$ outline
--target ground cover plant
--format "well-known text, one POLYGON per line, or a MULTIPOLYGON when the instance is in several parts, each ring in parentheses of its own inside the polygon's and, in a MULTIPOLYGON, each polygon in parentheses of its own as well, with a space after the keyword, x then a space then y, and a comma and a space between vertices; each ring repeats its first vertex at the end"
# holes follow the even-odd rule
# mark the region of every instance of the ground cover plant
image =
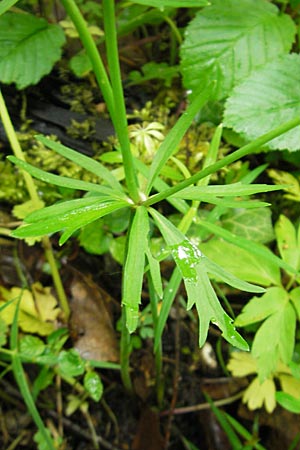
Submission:
MULTIPOLYGON (((2 380, 12 374, 37 429, 32 440, 38 448, 75 448, 63 431, 63 400, 67 416, 79 412, 85 417, 93 447, 118 448, 200 448, 199 435, 196 440, 172 426, 172 416, 198 410, 197 405, 177 408, 180 352, 180 310, 197 335, 197 347, 204 349, 209 335, 216 344, 220 371, 239 377, 252 376, 251 383, 238 394, 252 411, 265 405, 268 413, 274 412, 277 402, 294 413, 299 413, 298 321, 299 317, 299 237, 297 215, 277 211, 278 221, 272 226, 269 199, 289 193, 298 180, 274 169, 266 183, 267 159, 274 162, 274 149, 283 152, 276 156, 288 166, 291 154, 297 168, 300 132, 298 76, 299 58, 296 35, 298 4, 293 2, 244 1, 155 1, 141 0, 129 3, 103 0, 102 5, 64 0, 50 7, 46 3, 38 13, 35 4, 3 0, 0 4, 0 80, 4 88, 13 83, 20 92, 36 84, 56 66, 88 81, 97 92, 106 115, 112 123, 114 136, 96 157, 91 157, 60 142, 57 136, 41 135, 29 136, 40 154, 61 158, 53 171, 27 161, 5 102, 5 95, 0 95, 0 114, 4 130, 13 152, 2 165, 4 176, 13 170, 13 177, 23 177, 28 194, 26 201, 14 207, 13 213, 20 222, 12 231, 3 223, 2 234, 43 248, 55 292, 37 282, 28 282, 19 263, 20 286, 1 286, 1 354, 3 365, 2 380), (100 354, 90 351, 102 345, 86 338, 92 328, 98 329, 97 318, 89 318, 89 326, 84 330, 77 324, 77 346, 70 343, 76 310, 85 315, 89 307, 82 292, 83 282, 95 293, 95 289, 75 271, 73 283, 64 286, 58 267, 66 257, 58 257, 71 240, 88 252, 116 260, 120 273, 118 324, 112 324, 110 316, 102 311, 103 333, 109 337, 108 348, 100 354), (132 444, 114 436, 112 444, 98 435, 92 414, 92 401, 101 403, 116 428, 115 412, 105 401, 106 370, 119 377, 128 396, 136 394, 146 406, 147 417, 142 415, 132 444), (157 91, 186 93, 183 104, 172 117, 168 117, 172 100, 157 112, 151 102, 135 112, 125 97, 126 89, 147 90, 148 83, 158 83, 157 91), (120 42, 141 35, 147 44, 147 61, 138 71, 124 72, 120 42), (67 385, 69 394, 65 399, 59 387, 58 428, 43 421, 39 400, 55 383, 67 385), (171 401, 167 401, 169 381, 163 360, 168 356, 163 342, 175 309, 175 371, 171 401), (210 133, 204 154, 187 156, 191 151, 185 138, 206 124, 210 133), (161 61, 154 61, 154 50, 149 45, 158 30, 168 30, 168 42, 158 45, 161 61), (154 360, 149 368, 132 366, 136 354, 150 347, 154 360), (225 295, 233 296, 240 292, 247 293, 239 315, 225 295), (51 202, 39 194, 46 184, 55 186, 51 202), (144 421, 151 421, 156 436, 147 441, 144 421), (135 371, 144 371, 143 392, 139 391, 135 371), (169 419, 159 431, 157 409, 169 419), (119 334, 119 353, 113 337, 117 325, 119 334), (24 364, 29 367, 30 381, 26 377, 24 364), (71 166, 75 176, 69 175, 66 164, 71 166)), ((228 438, 227 448, 265 448, 259 442, 257 426, 252 433, 233 417, 218 410, 223 400, 213 402, 208 395, 201 406, 211 408, 228 438)), ((95 131, 92 124, 73 124, 81 136, 84 130, 88 140, 95 131)), ((297 429, 289 445, 294 449, 300 435, 297 429)), ((197 353, 187 346, 184 350, 192 360, 197 353)), ((22 445, 23 436, 19 434, 11 445, 22 445)), ((23 123, 26 103, 23 96, 23 123)))

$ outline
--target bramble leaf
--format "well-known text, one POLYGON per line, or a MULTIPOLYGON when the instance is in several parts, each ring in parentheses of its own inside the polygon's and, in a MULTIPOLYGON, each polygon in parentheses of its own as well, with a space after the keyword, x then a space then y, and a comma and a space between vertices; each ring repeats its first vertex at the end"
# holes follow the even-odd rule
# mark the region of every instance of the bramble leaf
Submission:
MULTIPOLYGON (((290 50, 295 36, 295 25, 289 16, 280 13, 279 9, 274 5, 262 0, 256 0, 254 9, 252 0, 212 0, 211 5, 198 12, 196 16, 190 23, 186 29, 184 42, 181 49, 181 67, 185 87, 190 90, 198 90, 201 85, 205 85, 208 80, 216 80, 214 95, 215 100, 225 98, 239 81, 244 79, 257 68, 290 50)), ((254 102, 257 93, 251 93, 254 102)), ((257 130, 257 136, 264 133, 257 130)), ((282 89, 281 82, 277 85, 282 89)), ((256 117, 260 120, 260 114, 256 117)))
MULTIPOLYGON (((300 92, 298 88, 300 81, 300 55, 296 54, 292 54, 281 57, 259 69, 252 74, 240 84, 235 87, 225 106, 224 125, 240 133, 248 140, 252 140, 276 127, 285 121, 293 118, 300 114, 300 92)), ((271 149, 296 151, 300 149, 300 127, 298 126, 293 129, 270 141, 266 146, 271 149)))
POLYGON ((61 28, 54 24, 50 24, 42 18, 38 18, 29 14, 21 14, 8 12, 0 17, 0 80, 4 83, 16 83, 18 89, 22 89, 30 85, 35 84, 45 75, 50 72, 55 62, 59 60, 62 52, 61 48, 65 42, 65 37, 61 28))

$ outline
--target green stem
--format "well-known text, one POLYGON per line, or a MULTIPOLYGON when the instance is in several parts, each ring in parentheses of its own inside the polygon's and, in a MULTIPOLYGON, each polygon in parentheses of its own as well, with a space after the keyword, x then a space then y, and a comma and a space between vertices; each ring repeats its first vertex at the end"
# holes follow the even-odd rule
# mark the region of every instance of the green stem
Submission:
POLYGON ((123 158, 123 162, 127 187, 132 200, 136 203, 140 202, 137 177, 129 140, 128 131, 128 127, 125 102, 119 61, 118 49, 115 17, 114 0, 103 0, 104 25, 108 64, 114 99, 114 106, 118 116, 114 122, 121 148, 123 158))
POLYGON ((165 199, 191 185, 198 182, 198 181, 228 165, 245 156, 252 153, 260 147, 264 145, 268 142, 277 137, 294 128, 300 124, 300 118, 297 117, 279 126, 267 133, 261 136, 250 143, 237 150, 236 151, 204 169, 191 177, 164 191, 156 194, 150 197, 142 204, 147 207, 157 203, 165 199))
POLYGON ((92 65, 95 76, 114 124, 115 127, 117 119, 115 112, 113 91, 102 60, 95 43, 90 33, 87 25, 79 9, 74 0, 60 0, 70 18, 74 24, 92 65))
MULTIPOLYGON (((50 240, 46 235, 42 239, 42 243, 45 253, 46 258, 50 266, 54 284, 62 310, 63 310, 66 320, 69 318, 70 310, 61 279, 56 263, 53 252, 50 240)), ((21 147, 14 128, 9 115, 1 90, 0 91, 0 117, 3 123, 4 128, 14 154, 19 159, 25 161, 25 157, 21 147)), ((38 209, 40 208, 41 204, 37 191, 36 186, 31 176, 28 172, 22 171, 26 186, 33 204, 33 208, 38 209)))
POLYGON ((130 335, 127 328, 126 323, 126 310, 123 306, 122 313, 121 321, 122 327, 121 331, 120 354, 121 376, 125 388, 130 392, 132 392, 132 384, 130 375, 129 364, 129 359, 131 350, 130 335))

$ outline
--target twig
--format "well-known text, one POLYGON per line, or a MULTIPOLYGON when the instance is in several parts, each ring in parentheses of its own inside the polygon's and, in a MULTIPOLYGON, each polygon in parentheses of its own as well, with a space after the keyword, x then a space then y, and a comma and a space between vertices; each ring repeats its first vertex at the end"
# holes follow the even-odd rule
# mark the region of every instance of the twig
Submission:
MULTIPOLYGON (((207 402, 203 403, 201 403, 193 406, 174 408, 176 409, 163 411, 160 414, 161 417, 169 415, 171 412, 173 415, 177 415, 191 413, 197 411, 203 410, 210 409, 211 405, 207 402)), ((242 397, 245 391, 244 390, 232 396, 225 398, 226 399, 215 400, 214 403, 215 406, 222 406, 233 403, 242 397)))

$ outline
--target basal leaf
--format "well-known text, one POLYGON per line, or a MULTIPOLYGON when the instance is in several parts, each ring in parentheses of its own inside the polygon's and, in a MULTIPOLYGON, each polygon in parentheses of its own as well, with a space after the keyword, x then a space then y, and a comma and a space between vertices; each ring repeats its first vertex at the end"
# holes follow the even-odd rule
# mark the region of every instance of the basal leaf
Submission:
POLYGON ((280 285, 281 281, 280 271, 277 265, 268 261, 267 265, 264 258, 258 257, 249 250, 243 249, 235 245, 220 239, 212 239, 209 241, 201 244, 200 247, 204 254, 210 259, 240 279, 244 280, 264 286, 269 286, 273 284, 280 285))
MULTIPOLYGON (((253 8, 253 0, 212 0, 211 5, 200 11, 187 27, 185 34, 185 39, 181 49, 181 65, 185 87, 193 91, 199 89, 200 85, 204 84, 209 80, 216 80, 214 99, 221 99, 226 97, 232 89, 240 80, 244 79, 256 68, 263 65, 268 61, 272 61, 280 55, 288 52, 292 45, 295 34, 295 25, 289 16, 281 14, 276 6, 262 0, 256 0, 253 8)), ((255 92, 251 94, 255 97, 255 92)), ((263 133, 258 131, 258 135, 263 133)))
POLYGON ((268 413, 272 413, 276 406, 276 401, 275 396, 276 392, 276 388, 274 380, 272 378, 264 380, 262 383, 257 376, 251 383, 246 390, 243 397, 243 403, 247 403, 247 405, 250 410, 254 410, 260 408, 264 405, 268 413))
MULTIPOLYGON (((252 74, 245 80, 235 88, 226 103, 224 119, 224 125, 233 129, 237 132, 243 134, 248 140, 252 140, 274 128, 285 121, 290 119, 300 114, 300 91, 298 88, 300 81, 300 56, 296 54, 291 54, 279 58, 263 67, 252 74)), ((267 144, 267 148, 274 149, 295 151, 300 149, 300 128, 299 126, 274 139, 267 144)))
POLYGON ((224 228, 232 233, 249 240, 263 244, 267 243, 273 240, 275 235, 274 234, 271 216, 271 210, 267 208, 261 209, 253 209, 250 211, 241 209, 233 210, 222 216, 222 226, 224 228))
POLYGON ((35 84, 45 75, 50 72, 55 62, 59 60, 62 52, 61 48, 65 42, 65 37, 61 28, 54 24, 50 24, 43 19, 29 14, 21 14, 8 12, 0 17, 0 80, 4 83, 16 83, 18 89, 22 89, 30 85, 35 84))
POLYGON ((277 242, 278 248, 281 256, 283 260, 297 270, 299 268, 300 256, 300 250, 298 247, 297 237, 295 228, 291 221, 284 215, 281 215, 275 225, 275 231, 277 242))
POLYGON ((69 148, 42 135, 37 135, 36 139, 47 147, 59 154, 79 165, 81 167, 96 175, 101 178, 105 181, 114 189, 122 191, 122 187, 118 181, 111 172, 104 166, 99 162, 76 151, 69 148))
POLYGON ((181 8, 187 8, 191 7, 193 8, 210 5, 208 4, 210 3, 206 0, 135 0, 132 2, 148 6, 150 6, 158 8, 162 10, 166 7, 181 8))
POLYGON ((258 243, 248 241, 248 240, 241 237, 233 234, 219 226, 215 224, 211 223, 207 221, 199 221, 202 227, 217 235, 221 237, 227 241, 241 248, 246 250, 254 255, 259 258, 261 258, 269 263, 293 273, 297 273, 297 271, 291 266, 271 252, 268 248, 258 243))
POLYGON ((287 302, 281 309, 270 316, 265 320, 255 335, 252 348, 252 354, 257 359, 257 363, 259 379, 262 381, 269 377, 271 373, 275 372, 278 364, 279 360, 287 364, 291 360, 294 348, 295 340, 296 314, 291 304, 287 302))
POLYGON ((95 192, 112 197, 112 198, 121 199, 119 198, 125 199, 126 197, 125 193, 102 185, 83 181, 70 178, 53 174, 42 170, 33 166, 32 165, 13 156, 8 156, 7 159, 29 173, 34 177, 48 183, 63 187, 66 187, 71 189, 80 190, 91 192, 95 192))
POLYGON ((261 321, 265 319, 279 310, 284 308, 288 300, 288 294, 283 288, 279 287, 272 287, 268 288, 265 294, 260 297, 253 297, 244 307, 242 311, 236 319, 235 322, 236 325, 241 327, 261 321))
POLYGON ((127 255, 124 267, 122 304, 126 306, 126 324, 129 332, 131 333, 135 331, 138 323, 138 310, 141 299, 142 286, 144 273, 145 253, 148 246, 149 220, 146 207, 140 206, 136 210, 132 223, 128 240, 128 246, 127 255))

